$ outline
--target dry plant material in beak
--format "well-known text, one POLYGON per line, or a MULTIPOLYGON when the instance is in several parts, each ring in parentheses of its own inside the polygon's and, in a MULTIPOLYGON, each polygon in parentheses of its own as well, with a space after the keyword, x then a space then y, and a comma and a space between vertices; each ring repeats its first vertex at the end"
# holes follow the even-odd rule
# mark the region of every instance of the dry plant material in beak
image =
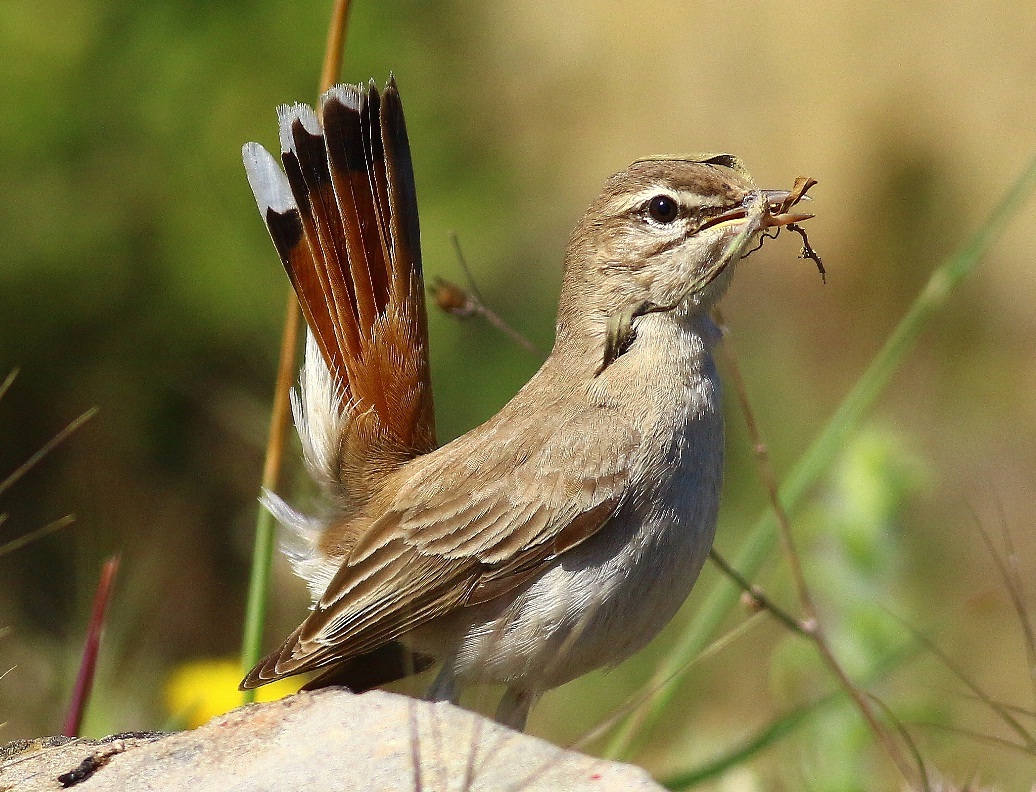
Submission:
POLYGON ((800 214, 792 215, 788 214, 789 210, 805 198, 808 200, 806 193, 819 182, 809 177, 797 177, 792 189, 778 204, 772 205, 767 223, 767 227, 786 227, 801 237, 803 245, 799 258, 808 259, 814 261, 823 280, 826 284, 826 271, 820 257, 811 246, 805 231, 799 224, 813 218, 813 214, 800 214))

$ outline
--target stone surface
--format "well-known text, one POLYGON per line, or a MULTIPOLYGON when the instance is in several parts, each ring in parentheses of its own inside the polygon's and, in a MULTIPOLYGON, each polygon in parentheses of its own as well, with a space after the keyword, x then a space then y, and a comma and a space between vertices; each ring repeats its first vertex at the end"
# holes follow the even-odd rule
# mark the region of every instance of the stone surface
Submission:
POLYGON ((126 734, 97 741, 50 738, 12 743, 0 750, 0 791, 25 792, 72 788, 80 792, 99 790, 182 790, 224 792, 288 790, 329 791, 433 790, 437 792, 546 791, 644 792, 662 790, 643 770, 566 751, 542 740, 519 734, 474 714, 446 704, 424 702, 376 690, 359 696, 340 689, 327 689, 266 704, 246 705, 193 731, 168 734, 126 734))

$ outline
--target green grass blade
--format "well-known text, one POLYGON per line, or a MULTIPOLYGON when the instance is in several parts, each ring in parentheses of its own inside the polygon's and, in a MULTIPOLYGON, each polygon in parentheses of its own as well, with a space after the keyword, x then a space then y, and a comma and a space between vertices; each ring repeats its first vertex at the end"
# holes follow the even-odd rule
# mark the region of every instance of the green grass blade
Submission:
MULTIPOLYGON (((779 716, 731 750, 693 769, 679 773, 662 782, 663 786, 674 791, 686 789, 717 778, 730 769, 745 763, 786 737, 808 721, 809 717, 838 702, 847 700, 844 688, 838 688, 812 702, 801 706, 779 716)), ((878 662, 866 681, 866 686, 881 680, 919 653, 922 646, 915 641, 892 651, 878 662)))
MULTIPOLYGON (((275 540, 275 520, 268 510, 261 506, 258 513, 245 619, 241 659, 243 677, 261 660, 264 627, 266 618, 269 584, 275 540)), ((256 690, 249 690, 241 693, 245 702, 249 703, 255 700, 256 690)))
MULTIPOLYGON (((1030 193, 1036 180, 1036 162, 1034 158, 996 206, 985 222, 968 242, 938 267, 905 315, 804 456, 798 462, 781 487, 780 496, 784 508, 790 513, 799 506, 806 494, 830 466, 850 434, 856 431, 865 415, 934 313, 966 276, 974 270, 983 255, 1030 193)), ((724 579, 713 588, 657 676, 665 679, 706 646, 740 598, 740 590, 724 579)), ((678 678, 659 692, 641 722, 628 721, 609 745, 606 756, 612 758, 628 757, 635 742, 647 738, 677 691, 678 678)), ((776 541, 776 520, 768 509, 756 522, 733 564, 745 577, 752 579, 772 552, 776 541)))
POLYGON ((790 711, 772 721, 734 749, 698 767, 663 780, 661 784, 667 789, 676 791, 688 789, 708 781, 714 780, 732 768, 743 764, 792 733, 807 721, 809 717, 840 698, 844 698, 844 691, 838 690, 816 701, 790 711))

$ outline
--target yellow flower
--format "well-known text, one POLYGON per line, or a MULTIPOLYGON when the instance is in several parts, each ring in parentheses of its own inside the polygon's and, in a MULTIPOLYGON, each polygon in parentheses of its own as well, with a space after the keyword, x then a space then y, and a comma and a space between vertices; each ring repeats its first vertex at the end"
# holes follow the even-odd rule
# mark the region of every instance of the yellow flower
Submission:
MULTIPOLYGON (((184 663, 176 667, 168 677, 165 687, 165 698, 167 709, 178 724, 188 728, 196 728, 216 716, 231 710, 243 704, 242 693, 237 689, 242 676, 240 664, 233 659, 203 659, 184 663)), ((257 701, 273 701, 297 692, 305 680, 297 678, 277 681, 257 690, 257 701)))

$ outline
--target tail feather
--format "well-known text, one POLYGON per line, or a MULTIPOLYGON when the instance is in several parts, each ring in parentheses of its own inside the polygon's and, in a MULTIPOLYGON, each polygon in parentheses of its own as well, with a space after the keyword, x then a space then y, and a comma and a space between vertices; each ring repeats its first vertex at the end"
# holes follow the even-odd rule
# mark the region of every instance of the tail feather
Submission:
POLYGON ((242 153, 248 179, 261 214, 299 300, 308 326, 313 333, 328 366, 333 368, 333 354, 342 347, 337 341, 338 331, 331 313, 331 307, 323 297, 325 287, 321 278, 324 268, 317 265, 322 259, 303 223, 303 216, 288 178, 268 151, 258 143, 246 143, 242 153))
MULTIPOLYGON (((379 177, 384 167, 368 167, 376 152, 383 162, 383 153, 371 151, 368 141, 370 133, 368 116, 372 102, 355 86, 340 85, 331 89, 322 97, 321 112, 327 145, 327 158, 331 166, 331 175, 341 214, 345 221, 347 243, 355 253, 350 256, 353 278, 363 299, 358 305, 362 321, 372 327, 376 315, 384 310, 387 300, 386 280, 389 257, 389 242, 384 231, 384 217, 378 202, 379 177), (377 222, 363 222, 374 217, 377 222)), ((377 96, 377 90, 372 87, 372 98, 377 96)))
POLYGON ((318 468, 326 474, 335 466, 334 480, 323 482, 343 490, 342 502, 359 503, 377 480, 409 459, 436 447, 428 354, 428 334, 413 171, 401 102, 392 78, 381 95, 373 83, 366 86, 337 85, 322 96, 318 112, 301 103, 279 107, 282 172, 271 155, 258 144, 248 143, 243 151, 246 170, 260 210, 294 288, 316 344, 334 384, 343 418, 336 442, 322 444, 318 468))
POLYGON ((318 551, 318 543, 324 529, 323 522, 315 518, 309 517, 294 509, 276 494, 264 490, 260 502, 288 532, 281 538, 281 550, 289 560, 295 573, 307 583, 312 598, 315 602, 326 589, 337 570, 338 565, 318 551))
POLYGON ((392 641, 368 653, 354 657, 331 667, 304 685, 302 690, 312 690, 335 685, 345 686, 354 693, 360 693, 422 672, 435 663, 434 658, 410 650, 398 641, 392 641))
POLYGON ((278 108, 281 145, 281 157, 289 183, 298 203, 298 209, 309 243, 310 261, 303 262, 304 273, 314 273, 319 287, 311 293, 303 289, 300 299, 327 308, 335 343, 324 352, 332 372, 348 367, 348 361, 360 353, 360 329, 373 319, 373 311, 356 316, 357 307, 365 304, 366 291, 355 287, 345 270, 351 257, 344 236, 344 219, 337 207, 320 122, 312 109, 305 104, 283 105, 278 108))
MULTIPOLYGON (((263 497, 264 506, 295 535, 287 549, 297 573, 307 581, 316 601, 327 587, 355 537, 351 525, 383 478, 413 457, 436 448, 428 353, 428 336, 414 176, 402 107, 393 78, 380 95, 375 85, 338 85, 323 95, 317 112, 303 103, 278 107, 282 171, 274 157, 258 143, 245 144, 242 153, 246 172, 260 212, 295 291, 309 328, 306 358, 299 392, 293 395, 293 408, 308 470, 329 500, 330 512, 320 519, 304 516, 270 492, 263 497)), ((414 672, 431 661, 403 655, 400 645, 392 643, 341 666, 331 653, 288 671, 279 650, 258 665, 241 684, 249 688, 308 668, 326 671, 311 685, 343 682, 352 687, 367 687, 414 672)))

